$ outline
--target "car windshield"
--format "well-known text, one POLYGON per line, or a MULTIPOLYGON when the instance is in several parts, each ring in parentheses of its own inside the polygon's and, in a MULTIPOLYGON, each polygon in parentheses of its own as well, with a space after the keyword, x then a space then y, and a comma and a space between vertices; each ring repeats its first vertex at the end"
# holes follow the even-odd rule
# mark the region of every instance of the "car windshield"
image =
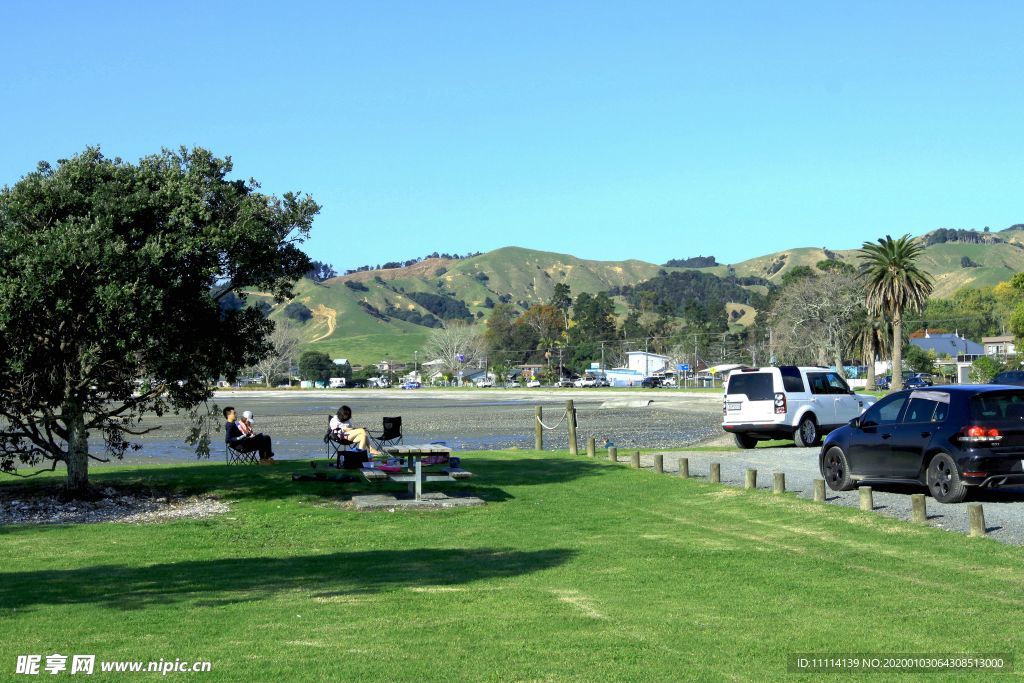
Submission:
POLYGON ((753 401, 774 400, 773 379, 771 373, 740 373, 730 375, 727 394, 732 395, 746 395, 748 400, 753 401))
POLYGON ((985 424, 1002 423, 1019 423, 1024 422, 1024 389, 995 392, 988 392, 976 395, 970 400, 970 412, 972 421, 985 424))

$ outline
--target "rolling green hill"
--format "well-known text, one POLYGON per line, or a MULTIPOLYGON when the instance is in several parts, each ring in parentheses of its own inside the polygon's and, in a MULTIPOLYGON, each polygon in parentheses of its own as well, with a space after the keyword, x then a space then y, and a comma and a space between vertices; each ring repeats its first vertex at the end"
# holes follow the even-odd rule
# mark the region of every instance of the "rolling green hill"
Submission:
MULTIPOLYGON (((465 259, 427 259, 409 267, 352 273, 322 282, 303 280, 296 286, 294 300, 308 307, 314 317, 298 326, 308 347, 363 364, 386 360, 411 361, 430 333, 431 328, 402 318, 425 321, 440 317, 442 310, 460 309, 463 301, 473 320, 484 320, 494 304, 504 301, 523 309, 533 304, 550 300, 555 284, 568 283, 573 294, 602 292, 617 286, 634 285, 656 277, 660 271, 697 270, 719 276, 760 277, 777 284, 785 273, 800 265, 812 267, 829 257, 856 265, 855 250, 830 251, 825 248, 797 248, 769 254, 735 264, 696 269, 668 268, 638 260, 600 261, 517 247, 506 247, 465 259), (452 298, 452 306, 437 306, 438 296, 409 297, 416 292, 452 298)), ((947 297, 963 286, 991 286, 1024 269, 1024 230, 1016 227, 978 237, 985 243, 947 241, 926 246, 922 265, 936 278, 936 297, 947 297), (961 265, 966 256, 971 266, 961 265)), ((755 309, 730 303, 723 315, 738 313, 732 321, 747 325, 755 319, 755 309)), ((275 320, 284 319, 284 305, 275 305, 269 317, 275 320)), ((252 292, 250 300, 273 302, 264 294, 252 292)), ((617 313, 625 315, 624 302, 617 298, 617 313)), ((747 288, 765 294, 767 287, 754 285, 747 288)))

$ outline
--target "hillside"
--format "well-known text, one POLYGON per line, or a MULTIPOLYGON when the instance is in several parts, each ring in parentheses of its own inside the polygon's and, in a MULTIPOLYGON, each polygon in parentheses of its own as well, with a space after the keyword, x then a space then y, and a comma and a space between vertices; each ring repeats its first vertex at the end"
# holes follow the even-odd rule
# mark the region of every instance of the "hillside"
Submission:
MULTIPOLYGON (((822 247, 797 248, 760 256, 739 263, 700 268, 670 268, 637 260, 613 261, 587 260, 568 255, 516 247, 507 247, 464 259, 431 258, 407 267, 357 272, 321 282, 302 280, 296 287, 296 301, 311 309, 312 318, 298 326, 309 347, 362 364, 386 360, 413 361, 415 351, 421 349, 433 326, 440 326, 446 317, 468 321, 484 319, 497 302, 507 302, 522 310, 533 304, 550 300, 555 284, 568 283, 573 294, 615 290, 649 281, 661 272, 697 271, 718 276, 757 277, 777 284, 785 273, 798 266, 813 267, 822 260, 837 259, 856 265, 855 250, 831 251, 822 247)), ((924 251, 923 265, 936 279, 935 297, 947 297, 963 286, 991 286, 1024 269, 1024 228, 1017 226, 999 232, 973 234, 980 242, 948 241, 929 244, 924 251)), ((738 297, 722 311, 734 324, 751 324, 757 312, 738 297)), ((274 306, 269 317, 278 321, 284 319, 284 305, 274 306)), ((934 231, 919 238, 928 241, 943 240, 945 231, 934 231)), ((767 292, 766 285, 747 285, 744 289, 761 296, 767 292)), ((626 315, 625 299, 616 296, 616 313, 626 315)), ((252 300, 272 302, 264 294, 251 293, 252 300)))
MULTIPOLYGON (((1003 231, 991 234, 990 238, 1006 240, 1002 242, 974 243, 952 241, 928 245, 925 249, 921 265, 935 278, 934 297, 943 298, 951 296, 956 290, 966 286, 980 287, 991 286, 1008 279, 1015 273, 1024 270, 1024 229, 1010 228, 1003 231), (977 266, 964 267, 960 264, 965 256, 977 266)), ((823 248, 797 248, 765 255, 734 264, 699 269, 720 276, 732 273, 739 277, 759 276, 777 284, 785 273, 797 266, 813 267, 819 262, 830 257, 856 265, 856 250, 827 251, 823 248)), ((934 231, 921 236, 925 240, 934 231)))
MULTIPOLYGON (((309 348, 325 351, 334 357, 347 357, 360 364, 389 359, 412 361, 415 351, 422 347, 432 328, 400 319, 414 312, 420 319, 441 318, 437 313, 422 302, 432 303, 441 297, 451 299, 453 306, 464 301, 472 320, 481 320, 496 303, 503 301, 524 309, 535 303, 549 301, 556 283, 567 283, 575 295, 584 292, 595 293, 626 285, 633 285, 654 278, 662 267, 637 260, 610 262, 581 259, 574 256, 514 247, 507 247, 466 259, 427 259, 409 267, 359 272, 332 278, 320 283, 304 279, 296 287, 294 301, 304 304, 313 314, 312 319, 298 326, 309 348)), ((284 305, 273 307, 270 317, 275 321, 284 319, 284 305)), ((252 300, 273 303, 267 296, 251 292, 252 300)))

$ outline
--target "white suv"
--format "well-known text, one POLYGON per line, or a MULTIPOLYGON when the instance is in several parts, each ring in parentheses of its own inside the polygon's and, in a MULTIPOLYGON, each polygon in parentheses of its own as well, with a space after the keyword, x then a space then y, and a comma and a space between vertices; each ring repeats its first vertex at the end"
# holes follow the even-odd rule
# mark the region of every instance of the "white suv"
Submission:
POLYGON ((761 368, 740 368, 730 375, 726 386, 723 404, 723 429, 733 434, 739 447, 746 449, 755 447, 758 440, 792 438, 798 446, 813 446, 819 443, 822 435, 849 422, 876 401, 875 397, 855 394, 837 372, 825 368, 811 367, 781 366, 761 368))

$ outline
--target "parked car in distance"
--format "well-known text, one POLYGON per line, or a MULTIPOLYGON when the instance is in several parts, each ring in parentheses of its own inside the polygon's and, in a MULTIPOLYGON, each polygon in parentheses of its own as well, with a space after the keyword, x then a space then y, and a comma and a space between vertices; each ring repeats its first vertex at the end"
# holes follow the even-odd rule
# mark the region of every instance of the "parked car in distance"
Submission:
POLYGON ((656 388, 661 386, 661 382, 660 378, 654 377, 645 377, 641 383, 641 387, 646 388, 656 388))
POLYGON ((596 378, 595 380, 594 387, 601 388, 610 387, 610 383, 606 379, 602 378, 596 378))
POLYGON ((1015 371, 1006 371, 998 373, 993 380, 993 384, 1007 385, 1024 386, 1024 371, 1017 370, 1015 371))
POLYGON ((675 378, 670 377, 662 380, 660 386, 667 388, 677 388, 677 383, 675 378))
POLYGON ((592 377, 585 377, 578 378, 572 385, 578 388, 591 388, 596 386, 596 379, 592 377))
POLYGON ((494 386, 494 382, 490 379, 486 378, 482 378, 475 381, 475 386, 479 388, 489 388, 494 386))
POLYGON ((401 389, 409 390, 410 389, 417 389, 422 387, 421 383, 417 381, 408 381, 401 384, 401 389))
POLYGON ((850 490, 864 482, 881 482, 923 484, 937 501, 944 503, 962 502, 974 489, 1024 485, 1024 388, 1005 385, 947 385, 936 388, 897 391, 879 400, 859 417, 828 435, 819 454, 819 469, 829 488, 838 491, 850 490))
POLYGON ((910 376, 903 381, 903 389, 922 389, 933 385, 920 377, 910 376))
POLYGON ((555 382, 552 386, 558 388, 571 388, 574 386, 574 382, 572 379, 563 377, 555 382))
POLYGON ((875 388, 878 390, 889 390, 891 386, 891 382, 892 380, 891 376, 885 376, 876 378, 875 383, 875 388))
POLYGON ((535 379, 530 379, 526 384, 526 388, 539 388, 542 386, 540 381, 535 379))
POLYGON ((798 446, 807 447, 818 444, 822 435, 846 424, 875 402, 875 397, 855 393, 836 371, 818 367, 779 366, 759 368, 742 368, 732 372, 727 381, 723 403, 723 430, 733 434, 737 445, 743 449, 754 448, 759 440, 778 439, 793 439, 798 446))

